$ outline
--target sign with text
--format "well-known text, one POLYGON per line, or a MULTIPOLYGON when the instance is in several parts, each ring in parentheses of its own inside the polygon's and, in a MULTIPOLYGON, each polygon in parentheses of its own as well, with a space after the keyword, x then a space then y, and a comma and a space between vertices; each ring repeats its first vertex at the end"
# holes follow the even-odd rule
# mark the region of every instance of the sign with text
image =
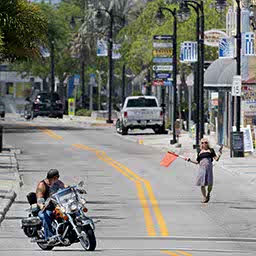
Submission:
POLYGON ((172 63, 173 62, 173 58, 164 57, 160 58, 161 57, 156 57, 154 58, 153 59, 153 63, 172 63))
POLYGON ((154 42, 153 44, 153 48, 173 48, 173 43, 171 42, 161 43, 163 42, 158 43, 160 42, 154 42))
POLYGON ((244 137, 244 152, 252 152, 254 151, 253 142, 251 131, 250 125, 249 125, 245 128, 241 128, 242 133, 243 131, 244 137))
POLYGON ((164 81, 159 79, 158 80, 154 80, 153 82, 153 86, 164 86, 164 81))
POLYGON ((232 88, 232 93, 231 91, 232 96, 241 96, 241 94, 242 80, 241 76, 235 76, 233 77, 232 88))
POLYGON ((157 71, 155 72, 160 71, 172 71, 173 70, 173 66, 171 65, 154 65, 153 67, 153 71, 157 71))
POLYGON ((225 38, 223 37, 227 38, 229 36, 226 33, 220 30, 214 29, 210 30, 208 30, 204 32, 204 44, 210 46, 215 47, 219 47, 219 39, 221 38, 225 38))
POLYGON ((173 51, 173 49, 171 48, 160 48, 158 49, 154 49, 153 52, 153 56, 156 57, 172 57, 173 51))
POLYGON ((172 74, 170 73, 154 73, 155 78, 158 79, 171 79, 172 78, 172 74))
POLYGON ((243 132, 232 132, 231 137, 231 143, 232 151, 235 152, 243 152, 244 150, 244 137, 243 132))

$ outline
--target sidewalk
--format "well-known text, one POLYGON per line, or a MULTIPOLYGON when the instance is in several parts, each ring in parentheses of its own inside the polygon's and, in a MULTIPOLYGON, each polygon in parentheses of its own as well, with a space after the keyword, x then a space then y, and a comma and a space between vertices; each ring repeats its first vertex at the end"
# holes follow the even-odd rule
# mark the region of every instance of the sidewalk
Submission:
POLYGON ((17 190, 22 186, 22 182, 18 173, 18 165, 16 157, 16 154, 18 154, 21 152, 19 150, 15 150, 13 149, 9 146, 5 145, 2 153, 0 153, 0 223, 1 223, 5 216, 5 215, 9 209, 16 197, 17 190))
POLYGON ((64 115, 63 118, 63 122, 65 122, 69 121, 74 122, 80 124, 85 124, 89 125, 93 127, 114 127, 115 125, 116 120, 115 119, 111 119, 113 120, 113 123, 111 124, 106 123, 106 118, 97 118, 82 116, 75 116, 71 117, 67 115, 64 115))
MULTIPOLYGON (((143 133, 138 134, 131 133, 127 136, 123 136, 121 137, 127 140, 132 141, 135 143, 142 144, 146 146, 150 146, 158 149, 162 152, 172 151, 180 155, 194 159, 196 158, 197 153, 195 149, 193 149, 193 144, 195 144, 195 140, 192 139, 187 132, 183 132, 179 138, 179 144, 181 144, 181 147, 177 147, 177 144, 173 145, 170 144, 170 140, 172 140, 172 134, 164 135, 156 135, 152 133, 147 134, 143 133)), ((220 160, 217 165, 224 170, 229 172, 233 175, 237 175, 242 176, 247 179, 250 184, 256 183, 256 153, 250 154, 245 154, 245 157, 241 158, 230 158, 230 149, 223 147, 223 153, 220 160)), ((209 140, 211 147, 215 149, 217 153, 220 147, 220 146, 216 144, 215 133, 211 133, 211 135, 204 136, 209 140)))

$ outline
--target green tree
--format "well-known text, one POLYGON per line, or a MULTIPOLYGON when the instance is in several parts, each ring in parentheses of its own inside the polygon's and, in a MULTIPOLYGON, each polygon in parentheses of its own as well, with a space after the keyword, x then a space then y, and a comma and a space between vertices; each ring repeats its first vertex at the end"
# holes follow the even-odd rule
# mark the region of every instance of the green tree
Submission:
MULTIPOLYGON (((125 38, 122 48, 122 53, 125 53, 127 66, 131 68, 133 72, 137 74, 141 72, 142 69, 150 65, 152 60, 153 40, 153 35, 160 34, 173 34, 173 17, 169 12, 163 11, 166 18, 165 22, 162 26, 158 26, 155 17, 157 11, 159 6, 166 6, 162 0, 156 0, 148 3, 137 19, 136 19, 123 29, 119 34, 119 36, 125 38)), ((182 41, 195 41, 196 29, 196 13, 191 9, 191 18, 186 22, 178 23, 178 35, 177 37, 178 47, 182 41)), ((212 0, 205 0, 205 29, 220 28, 224 28, 224 20, 222 16, 213 10, 211 6, 212 0)), ((205 47, 205 56, 206 60, 212 60, 217 58, 217 53, 216 48, 210 47, 205 47)), ((178 8, 177 4, 166 5, 171 9, 178 8)), ((179 55, 179 48, 178 53, 179 55)))
POLYGON ((36 4, 30 3, 25 0, 6 0, 0 2, 0 61, 6 60, 13 61, 19 59, 26 59, 34 57, 39 55, 39 47, 45 43, 46 39, 45 35, 46 33, 46 21, 45 17, 40 9, 36 4))
MULTIPOLYGON (((65 96, 64 95, 64 82, 67 76, 75 73, 78 69, 78 60, 73 57, 70 51, 71 43, 73 35, 70 25, 70 21, 72 16, 79 16, 81 12, 79 7, 69 3, 64 2, 55 7, 48 4, 39 4, 39 5, 47 20, 47 40, 45 46, 46 48, 50 49, 52 40, 54 43, 55 50, 54 52, 55 58, 55 74, 58 78, 60 82, 59 86, 61 97, 65 96)), ((28 75, 39 76, 42 80, 46 88, 46 80, 49 75, 50 71, 50 57, 37 56, 36 58, 28 60, 24 62, 20 62, 12 68, 24 74, 28 75)))

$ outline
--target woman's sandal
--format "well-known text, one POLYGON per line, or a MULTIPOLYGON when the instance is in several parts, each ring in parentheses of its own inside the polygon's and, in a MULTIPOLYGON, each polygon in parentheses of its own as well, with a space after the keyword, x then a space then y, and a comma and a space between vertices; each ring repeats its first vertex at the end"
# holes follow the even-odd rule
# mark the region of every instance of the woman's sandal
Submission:
POLYGON ((206 195, 208 196, 205 198, 206 199, 201 202, 202 203, 208 203, 210 200, 210 195, 206 195))

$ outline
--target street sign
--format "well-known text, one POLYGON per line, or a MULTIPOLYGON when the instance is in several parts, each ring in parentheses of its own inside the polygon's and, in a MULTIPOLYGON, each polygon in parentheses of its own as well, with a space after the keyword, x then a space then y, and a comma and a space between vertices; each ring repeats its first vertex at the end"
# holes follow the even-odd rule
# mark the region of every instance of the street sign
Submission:
POLYGON ((164 86, 172 86, 172 81, 166 80, 164 82, 164 86))
POLYGON ((241 76, 235 76, 233 77, 232 90, 232 96, 241 96, 241 92, 242 80, 241 76))
POLYGON ((156 40, 172 40, 173 39, 173 35, 154 35, 153 39, 156 40))
POLYGON ((160 48, 158 49, 154 49, 153 52, 153 56, 156 57, 171 57, 173 53, 173 49, 171 48, 160 48))
POLYGON ((171 65, 154 65, 153 67, 153 71, 172 71, 173 70, 173 66, 171 65))
POLYGON ((153 45, 154 48, 173 48, 173 43, 172 42, 164 43, 154 42, 153 45))
POLYGON ((170 73, 154 73, 156 79, 171 79, 172 78, 172 74, 170 73))
POLYGON ((153 82, 153 86, 164 86, 164 81, 162 80, 154 80, 153 82))
POLYGON ((173 61, 173 59, 172 58, 164 57, 162 58, 156 57, 154 58, 153 59, 153 63, 172 63, 173 61))
POLYGON ((232 88, 232 96, 241 96, 241 91, 242 81, 241 76, 235 76, 233 77, 232 88))

